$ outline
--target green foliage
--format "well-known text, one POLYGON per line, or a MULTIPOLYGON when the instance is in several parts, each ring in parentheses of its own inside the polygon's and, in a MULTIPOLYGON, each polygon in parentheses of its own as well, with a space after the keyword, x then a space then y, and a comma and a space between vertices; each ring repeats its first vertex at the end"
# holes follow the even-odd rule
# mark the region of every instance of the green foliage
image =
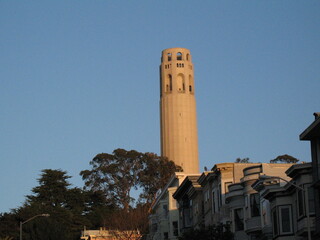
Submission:
POLYGON ((175 171, 181 171, 181 168, 177 167, 173 162, 152 153, 143 153, 132 150, 128 151, 123 149, 115 149, 112 154, 103 153, 96 155, 90 163, 92 170, 83 170, 80 174, 85 182, 86 189, 90 189, 92 191, 100 191, 104 192, 108 200, 120 208, 126 209, 127 210, 139 202, 143 202, 150 203, 152 198, 158 189, 164 186, 165 184, 175 171), (138 199, 134 199, 130 194, 132 190, 136 190, 139 188, 143 190, 138 199))
POLYGON ((242 158, 237 158, 235 161, 235 163, 251 163, 249 160, 248 156, 247 158, 244 158, 240 159, 242 158))
POLYGON ((68 179, 70 178, 65 171, 46 169, 42 171, 38 181, 40 185, 32 189, 33 194, 28 196, 26 201, 23 206, 8 213, 0 215, 0 238, 8 235, 18 239, 19 227, 19 221, 23 222, 39 214, 48 213, 51 217, 38 217, 23 224, 23 240, 39 239, 58 240, 62 239, 67 240, 79 239, 80 233, 84 226, 91 227, 97 227, 101 226, 102 219, 106 217, 101 214, 109 213, 112 207, 106 200, 104 195, 100 192, 93 192, 81 190, 80 188, 71 188, 68 179))
POLYGON ((270 160, 270 163, 296 163, 300 160, 290 155, 286 154, 283 155, 280 155, 278 156, 274 159, 270 160))
POLYGON ((228 240, 233 240, 233 234, 230 229, 230 225, 228 224, 221 224, 219 225, 214 225, 207 228, 195 229, 191 228, 191 229, 183 233, 178 239, 181 240, 228 240))
POLYGON ((38 185, 32 189, 32 194, 26 196, 26 201, 22 206, 7 213, 0 214, 0 238, 6 239, 9 235, 14 239, 19 239, 19 223, 23 221, 23 240, 37 239, 58 240, 78 240, 84 226, 89 229, 97 229, 101 227, 111 227, 117 229, 138 230, 143 233, 147 231, 148 213, 151 201, 158 189, 163 187, 174 172, 182 170, 172 162, 153 153, 142 153, 132 150, 117 149, 111 154, 98 154, 90 163, 93 169, 80 172, 85 182, 86 188, 82 189, 76 187, 72 187, 68 180, 70 179, 66 171, 49 169, 42 170, 38 181, 38 185), (137 188, 142 191, 138 199, 134 201, 130 195, 130 191, 137 188), (37 217, 30 221, 26 221, 37 215, 46 213, 51 217, 37 217))

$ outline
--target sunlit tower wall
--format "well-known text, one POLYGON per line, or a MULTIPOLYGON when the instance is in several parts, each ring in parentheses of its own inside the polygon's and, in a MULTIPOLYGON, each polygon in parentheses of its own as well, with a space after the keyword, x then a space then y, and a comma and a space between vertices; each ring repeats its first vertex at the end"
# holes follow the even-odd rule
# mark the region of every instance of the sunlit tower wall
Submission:
POLYGON ((189 50, 184 48, 170 48, 162 51, 160 70, 160 92, 161 148, 161 155, 166 157, 170 160, 174 161, 177 165, 181 166, 186 174, 199 173, 198 146, 196 111, 195 89, 194 80, 194 73, 191 55, 189 50))

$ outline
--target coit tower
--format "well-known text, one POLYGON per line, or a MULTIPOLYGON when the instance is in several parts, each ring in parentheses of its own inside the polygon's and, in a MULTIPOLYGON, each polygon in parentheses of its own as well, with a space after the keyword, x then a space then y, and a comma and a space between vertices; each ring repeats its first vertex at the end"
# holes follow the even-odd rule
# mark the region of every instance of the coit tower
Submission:
POLYGON ((175 162, 175 164, 181 166, 184 172, 188 174, 199 173, 198 146, 197 126, 196 115, 195 87, 194 82, 194 73, 191 55, 189 50, 184 48, 170 48, 162 51, 160 70, 160 103, 161 137, 161 155, 175 162))

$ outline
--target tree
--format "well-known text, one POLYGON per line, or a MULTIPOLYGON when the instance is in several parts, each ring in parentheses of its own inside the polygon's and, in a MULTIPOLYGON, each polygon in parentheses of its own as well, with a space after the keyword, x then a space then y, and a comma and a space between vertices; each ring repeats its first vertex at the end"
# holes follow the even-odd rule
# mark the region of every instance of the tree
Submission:
POLYGON ((123 209, 121 209, 115 212, 110 217, 112 221, 109 226, 110 228, 110 232, 115 239, 120 240, 139 240, 143 238, 148 229, 148 206, 145 204, 140 204, 134 208, 130 208, 128 212, 123 209))
POLYGON ((270 163, 296 163, 300 160, 290 155, 286 154, 283 155, 280 155, 278 156, 274 159, 270 160, 270 163))
POLYGON ((16 239, 18 238, 19 228, 19 221, 17 215, 11 212, 9 213, 1 213, 0 216, 0 239, 3 238, 5 239, 6 237, 10 236, 15 238, 16 239))
POLYGON ((68 189, 70 185, 67 180, 71 177, 65 174, 67 172, 60 170, 44 169, 39 179, 38 178, 39 186, 33 188, 32 191, 35 194, 27 196, 27 200, 34 203, 37 202, 44 206, 58 207, 65 206, 68 189))
POLYGON ((251 163, 249 160, 248 156, 247 158, 242 158, 244 159, 238 158, 234 161, 236 162, 234 163, 251 163))
POLYGON ((182 172, 182 167, 178 166, 173 162, 164 157, 159 156, 153 153, 147 153, 149 152, 143 154, 143 158, 142 159, 145 167, 139 172, 139 186, 143 190, 139 198, 149 204, 154 200, 155 195, 158 190, 163 188, 167 183, 171 176, 176 172, 182 172))
POLYGON ((127 211, 136 204, 140 202, 151 202, 151 196, 153 197, 156 191, 165 185, 165 184, 175 171, 180 171, 182 168, 177 167, 173 162, 152 153, 143 153, 132 150, 128 151, 123 149, 115 149, 112 154, 104 153, 96 155, 90 163, 93 169, 81 171, 80 174, 85 182, 85 188, 94 191, 100 191, 104 192, 108 200, 120 208, 127 211), (138 190, 139 188, 143 190, 138 199, 135 199, 131 196, 132 190, 138 190))
POLYGON ((47 218, 37 218, 25 224, 23 228, 24 234, 24 239, 42 239, 55 240, 62 239, 71 240, 79 238, 79 234, 83 226, 90 226, 91 225, 86 216, 89 210, 90 202, 90 193, 86 192, 79 188, 71 188, 68 179, 70 178, 65 171, 59 170, 43 169, 38 181, 40 185, 32 189, 33 194, 28 196, 24 205, 15 211, 15 212, 21 222, 38 214, 48 213, 51 216, 47 218))

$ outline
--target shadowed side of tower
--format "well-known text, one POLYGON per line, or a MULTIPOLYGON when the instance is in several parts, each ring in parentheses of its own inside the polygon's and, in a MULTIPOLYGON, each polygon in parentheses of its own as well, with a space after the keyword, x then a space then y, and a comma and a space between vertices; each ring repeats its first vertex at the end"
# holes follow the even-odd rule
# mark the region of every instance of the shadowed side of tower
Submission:
POLYGON ((193 65, 191 59, 191 55, 189 50, 184 48, 171 48, 162 51, 160 70, 160 97, 161 143, 161 155, 166 157, 182 167, 185 173, 190 174, 195 173, 199 173, 198 146, 195 93, 193 65))

